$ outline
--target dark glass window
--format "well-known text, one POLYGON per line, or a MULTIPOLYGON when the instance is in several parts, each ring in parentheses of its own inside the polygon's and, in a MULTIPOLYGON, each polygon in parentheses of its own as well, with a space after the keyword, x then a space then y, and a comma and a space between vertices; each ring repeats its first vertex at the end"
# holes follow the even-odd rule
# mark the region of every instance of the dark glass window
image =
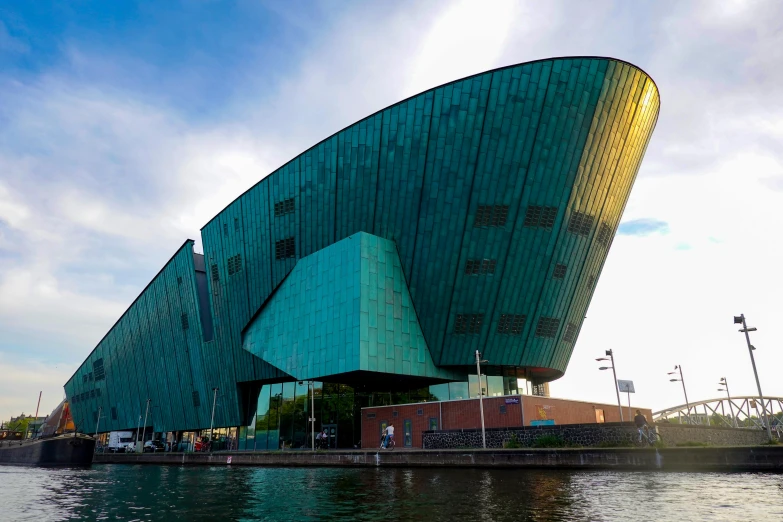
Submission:
POLYGON ((507 411, 506 406, 505 404, 499 406, 499 413, 502 414, 506 414, 507 411))
POLYGON ((226 223, 224 223, 223 226, 224 235, 227 236, 228 236, 228 224, 226 223))
POLYGON ((404 447, 412 447, 412 421, 409 419, 404 419, 404 447))
POLYGON ((548 206, 530 205, 527 209, 524 221, 523 226, 532 228, 537 227, 548 229, 553 228, 557 215, 558 208, 554 206, 548 206))
POLYGON ((521 335, 526 319, 526 315, 512 314, 501 314, 498 324, 497 332, 502 334, 521 335))
POLYGON ((601 223, 597 236, 597 241, 606 248, 608 246, 612 236, 612 229, 609 225, 605 223, 601 223))
POLYGON ((117 416, 117 411, 116 407, 111 407, 111 419, 116 421, 118 417, 117 416))
POLYGON ((456 320, 454 333, 459 334, 476 334, 480 333, 484 315, 482 314, 458 314, 456 320))
POLYGON ((103 360, 104 359, 100 358, 93 362, 94 377, 96 381, 105 379, 105 372, 103 360))
POLYGON ((588 277, 587 284, 588 288, 592 288, 594 286, 595 282, 595 276, 592 275, 588 277))
POLYGON ((507 220, 509 208, 507 205, 479 205, 477 209, 476 216, 474 223, 474 227, 478 228, 483 227, 501 227, 505 225, 507 220))
POLYGON ((192 400, 193 404, 196 408, 200 407, 200 399, 199 392, 197 391, 193 391, 192 394, 192 400))
POLYGON ((182 329, 186 331, 189 327, 189 322, 187 313, 183 313, 181 316, 182 329))
POLYGON ((241 258, 241 253, 236 255, 229 258, 227 263, 228 267, 228 275, 230 276, 242 271, 242 267, 241 258))
POLYGON ((582 212, 574 211, 570 218, 567 230, 571 233, 584 236, 589 235, 594 221, 594 216, 582 212))
POLYGON ((468 260, 466 264, 465 273, 469 275, 490 275, 495 273, 497 261, 493 259, 474 259, 472 260, 468 260))
POLYGON ((295 209, 295 198, 290 198, 285 200, 278 202, 274 204, 274 213, 275 217, 281 216, 286 214, 293 213, 295 209))
POLYGON ((234 218, 234 227, 235 231, 239 231, 240 227, 238 218, 234 218))
POLYGON ((563 340, 569 343, 573 343, 575 341, 577 330, 576 324, 572 323, 568 323, 565 332, 563 336, 563 340))
POLYGON ((563 264, 556 264, 553 274, 554 279, 564 279, 565 276, 567 271, 567 266, 563 264))
POLYGON ((429 425, 428 427, 429 431, 434 431, 438 430, 438 419, 430 416, 429 421, 429 425))
POLYGON ((295 257, 295 241, 294 237, 290 237, 285 239, 279 240, 275 242, 275 258, 279 260, 280 259, 291 258, 295 257))
POLYGON ((541 317, 538 322, 535 332, 535 336, 538 337, 554 338, 556 334, 559 327, 560 319, 556 318, 546 317, 541 317))
POLYGON ((212 280, 215 281, 219 281, 219 270, 217 264, 212 264, 211 267, 211 272, 212 280))

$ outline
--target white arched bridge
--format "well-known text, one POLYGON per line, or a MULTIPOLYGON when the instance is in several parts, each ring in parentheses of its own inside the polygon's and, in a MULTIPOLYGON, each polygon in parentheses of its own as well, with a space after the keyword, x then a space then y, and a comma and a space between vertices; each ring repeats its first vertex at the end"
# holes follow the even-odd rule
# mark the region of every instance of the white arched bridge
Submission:
POLYGON ((727 427, 766 429, 766 422, 764 418, 764 407, 770 420, 770 425, 780 438, 783 433, 783 397, 740 396, 728 398, 718 398, 689 403, 653 412, 653 421, 658 422, 675 422, 686 424, 706 425, 727 427))

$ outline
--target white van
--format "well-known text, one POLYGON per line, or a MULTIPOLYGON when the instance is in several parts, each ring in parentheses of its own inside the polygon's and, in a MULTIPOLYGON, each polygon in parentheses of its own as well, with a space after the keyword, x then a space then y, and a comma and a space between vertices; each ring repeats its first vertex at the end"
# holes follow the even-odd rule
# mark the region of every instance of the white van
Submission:
POLYGON ((122 431, 114 432, 115 431, 109 433, 109 441, 107 447, 108 451, 113 452, 118 452, 122 453, 126 452, 133 452, 135 447, 134 433, 131 431, 122 431))

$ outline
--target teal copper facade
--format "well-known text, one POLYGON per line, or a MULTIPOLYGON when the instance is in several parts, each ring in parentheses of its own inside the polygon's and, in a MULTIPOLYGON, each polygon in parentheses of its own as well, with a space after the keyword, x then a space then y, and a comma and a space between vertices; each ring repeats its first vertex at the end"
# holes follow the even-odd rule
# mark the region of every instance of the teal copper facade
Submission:
POLYGON ((434 88, 382 110, 329 137, 271 173, 229 205, 202 229, 203 258, 186 242, 94 350, 65 386, 77 425, 86 430, 102 409, 101 431, 135 427, 148 397, 157 410, 151 419, 156 431, 209 428, 213 387, 221 390, 215 426, 245 425, 261 384, 310 378, 367 387, 388 385, 413 377, 439 383, 469 372, 477 349, 490 361, 489 371, 545 382, 562 376, 658 116, 660 99, 654 82, 636 66, 610 58, 565 58, 537 61, 494 70, 434 88))

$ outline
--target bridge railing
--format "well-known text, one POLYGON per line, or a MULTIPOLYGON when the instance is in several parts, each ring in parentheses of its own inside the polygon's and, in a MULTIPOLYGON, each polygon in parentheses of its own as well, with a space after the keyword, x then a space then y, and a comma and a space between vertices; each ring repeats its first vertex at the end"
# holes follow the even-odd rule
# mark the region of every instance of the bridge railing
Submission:
POLYGON ((774 397, 742 396, 744 397, 720 398, 712 399, 695 402, 688 405, 680 405, 654 412, 653 417, 654 422, 670 422, 675 421, 684 424, 718 426, 734 428, 766 429, 763 404, 770 420, 770 426, 777 435, 779 439, 783 440, 783 397, 774 397))

